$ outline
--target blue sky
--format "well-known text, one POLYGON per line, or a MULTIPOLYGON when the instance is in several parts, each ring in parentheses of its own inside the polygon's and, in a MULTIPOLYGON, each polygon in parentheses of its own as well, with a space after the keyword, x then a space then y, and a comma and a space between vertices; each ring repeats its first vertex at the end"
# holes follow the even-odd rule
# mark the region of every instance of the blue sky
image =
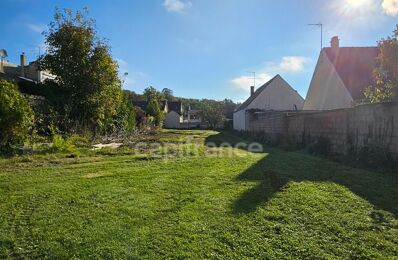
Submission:
POLYGON ((250 72, 257 72, 257 87, 279 72, 305 98, 320 49, 320 30, 307 24, 320 22, 324 23, 324 45, 328 47, 331 36, 337 35, 341 38, 341 46, 375 46, 378 40, 391 34, 397 22, 398 8, 398 0, 230 0, 115 0, 111 1, 11 0, 1 0, 1 8, 0 47, 8 51, 10 62, 19 63, 19 55, 22 51, 26 52, 30 61, 36 57, 44 41, 41 33, 52 19, 55 7, 78 9, 88 6, 91 17, 96 18, 99 35, 108 39, 112 47, 112 55, 119 62, 121 73, 128 72, 129 74, 124 87, 139 93, 147 86, 152 85, 159 89, 171 88, 177 96, 220 99, 230 98, 236 101, 242 101, 249 96, 249 87, 253 81, 250 72))

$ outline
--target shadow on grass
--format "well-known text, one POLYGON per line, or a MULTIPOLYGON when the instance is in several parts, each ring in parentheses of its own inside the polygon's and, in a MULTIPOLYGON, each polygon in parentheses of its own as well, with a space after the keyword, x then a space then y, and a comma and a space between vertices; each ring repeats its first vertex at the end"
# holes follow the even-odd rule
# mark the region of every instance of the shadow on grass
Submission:
MULTIPOLYGON (((253 212, 259 205, 268 201, 272 198, 275 193, 282 191, 289 181, 302 182, 302 181, 323 182, 332 182, 346 187, 356 194, 374 205, 376 209, 380 209, 391 212, 397 219, 398 215, 398 175, 391 173, 385 173, 353 168, 324 159, 297 152, 287 152, 275 149, 269 149, 269 154, 236 177, 238 181, 246 181, 259 183, 253 188, 248 190, 242 194, 238 200, 234 202, 233 209, 236 214, 253 212)), ((211 142, 217 144, 230 141, 232 144, 243 140, 239 137, 227 132, 212 136, 206 139, 206 143, 211 142)))

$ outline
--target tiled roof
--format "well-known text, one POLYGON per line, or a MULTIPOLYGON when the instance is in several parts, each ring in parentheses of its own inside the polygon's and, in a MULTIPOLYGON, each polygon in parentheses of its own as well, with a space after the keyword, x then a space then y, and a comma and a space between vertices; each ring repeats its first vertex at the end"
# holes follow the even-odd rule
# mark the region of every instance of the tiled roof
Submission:
POLYGON ((341 47, 337 49, 323 48, 326 54, 334 66, 337 72, 354 100, 359 100, 364 98, 364 90, 373 83, 373 71, 376 66, 376 59, 379 54, 379 49, 376 47, 341 47))
POLYGON ((182 103, 178 101, 175 102, 171 101, 167 101, 167 104, 169 112, 172 111, 174 111, 180 114, 182 113, 182 103))

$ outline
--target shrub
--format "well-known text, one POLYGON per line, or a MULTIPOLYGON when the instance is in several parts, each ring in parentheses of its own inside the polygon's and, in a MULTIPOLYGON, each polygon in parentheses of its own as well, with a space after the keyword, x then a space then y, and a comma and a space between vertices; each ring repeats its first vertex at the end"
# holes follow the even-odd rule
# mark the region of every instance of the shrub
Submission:
POLYGON ((68 142, 72 145, 79 148, 87 148, 91 147, 91 144, 87 137, 77 135, 73 135, 69 137, 66 142, 68 142))
POLYGON ((72 153, 76 151, 76 148, 71 141, 72 140, 65 140, 62 136, 58 135, 54 135, 53 138, 51 150, 51 152, 68 152, 72 153))
POLYGON ((369 145, 359 149, 355 154, 357 163, 368 168, 372 168, 387 169, 391 168, 392 169, 397 166, 397 162, 392 157, 390 152, 385 148, 381 146, 373 145, 369 145))
POLYGON ((0 152, 9 152, 19 145, 23 145, 24 141, 28 138, 29 131, 33 125, 33 113, 29 104, 20 92, 15 84, 4 80, 0 80, 0 152))

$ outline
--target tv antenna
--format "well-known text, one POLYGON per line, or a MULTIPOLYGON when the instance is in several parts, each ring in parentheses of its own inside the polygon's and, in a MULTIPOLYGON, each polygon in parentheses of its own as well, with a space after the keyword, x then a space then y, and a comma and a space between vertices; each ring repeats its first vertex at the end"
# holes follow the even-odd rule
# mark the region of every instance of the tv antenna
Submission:
POLYGON ((253 86, 256 87, 256 79, 262 80, 260 79, 263 79, 256 76, 258 74, 256 72, 248 71, 246 72, 249 73, 253 75, 253 79, 252 77, 253 81, 253 86))
POLYGON ((316 26, 320 28, 321 32, 321 51, 323 47, 323 25, 320 21, 319 23, 313 24, 307 24, 310 26, 316 26))
POLYGON ((253 86, 256 87, 256 72, 248 72, 252 74, 253 74, 253 86))

